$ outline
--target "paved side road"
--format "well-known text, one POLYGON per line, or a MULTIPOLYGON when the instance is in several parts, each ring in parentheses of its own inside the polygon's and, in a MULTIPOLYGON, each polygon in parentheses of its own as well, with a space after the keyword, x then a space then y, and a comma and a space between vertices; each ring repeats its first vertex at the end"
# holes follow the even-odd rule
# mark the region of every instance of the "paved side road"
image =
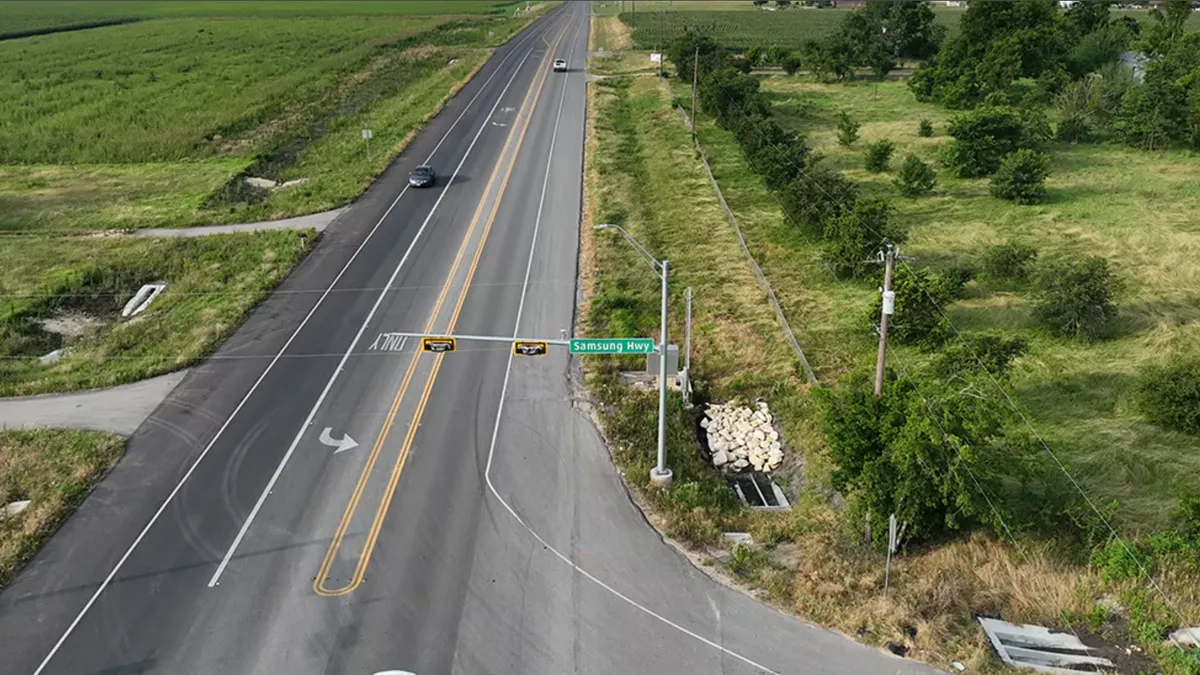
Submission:
POLYGON ((144 237, 192 237, 241 232, 250 232, 289 229, 301 230, 312 229, 321 232, 334 223, 340 216, 346 212, 348 208, 340 208, 329 211, 286 219, 243 224, 217 225, 182 228, 150 228, 135 230, 131 236, 144 237))
POLYGON ((187 369, 126 385, 100 390, 22 397, 0 398, 0 428, 59 427, 112 432, 124 436, 130 436, 165 399, 187 374, 187 369))

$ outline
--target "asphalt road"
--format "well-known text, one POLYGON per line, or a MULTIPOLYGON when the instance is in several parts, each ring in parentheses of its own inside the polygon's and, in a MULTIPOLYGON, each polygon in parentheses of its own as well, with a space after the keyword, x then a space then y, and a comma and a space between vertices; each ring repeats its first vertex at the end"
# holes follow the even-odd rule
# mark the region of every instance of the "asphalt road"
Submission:
POLYGON ((663 542, 628 499, 594 427, 572 404, 573 363, 560 347, 541 357, 513 357, 506 345, 462 341, 451 355, 421 354, 416 342, 386 334, 412 332, 558 337, 572 326, 581 199, 588 2, 562 4, 499 51, 302 265, 219 352, 224 357, 197 367, 132 438, 126 458, 0 597, 0 673, 356 673, 401 669, 424 675, 611 673, 935 673, 794 620, 714 583, 663 542), (431 156, 440 180, 432 190, 402 190, 407 170, 431 156), (571 73, 549 72, 556 56, 569 59, 571 73))

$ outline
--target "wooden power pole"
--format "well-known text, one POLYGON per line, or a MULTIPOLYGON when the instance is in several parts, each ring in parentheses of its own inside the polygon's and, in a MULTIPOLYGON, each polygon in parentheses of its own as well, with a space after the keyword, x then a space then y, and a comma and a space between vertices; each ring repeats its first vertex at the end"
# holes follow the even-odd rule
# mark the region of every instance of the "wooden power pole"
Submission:
POLYGON ((692 104, 691 125, 692 136, 695 137, 696 117, 696 105, 698 78, 698 46, 695 52, 693 70, 692 104))
POLYGON ((895 301, 895 295, 892 289, 892 283, 894 264, 897 252, 890 242, 886 246, 886 251, 884 255, 885 270, 884 285, 882 289, 882 305, 879 332, 879 338, 874 395, 878 398, 882 396, 886 355, 886 345, 889 317, 894 313, 895 301))

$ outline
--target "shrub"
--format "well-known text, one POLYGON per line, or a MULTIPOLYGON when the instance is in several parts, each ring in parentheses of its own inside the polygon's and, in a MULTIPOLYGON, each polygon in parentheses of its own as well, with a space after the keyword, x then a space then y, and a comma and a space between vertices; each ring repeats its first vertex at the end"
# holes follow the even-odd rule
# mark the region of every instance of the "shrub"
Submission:
MULTIPOLYGON (((952 333, 952 329, 942 310, 962 294, 962 283, 960 278, 949 278, 937 275, 927 269, 912 270, 908 265, 900 265, 895 270, 892 289, 895 294, 895 312, 891 320, 888 338, 902 344, 912 344, 930 348, 939 347, 952 333)), ((877 296, 868 318, 875 322, 880 314, 882 299, 877 296)))
POLYGON ((1196 434, 1200 434, 1200 361, 1192 360, 1149 368, 1140 376, 1137 388, 1139 408, 1154 423, 1168 429, 1196 434))
POLYGON ((1106 259, 1093 256, 1080 260, 1052 265, 1044 270, 1039 279, 1039 293, 1034 309, 1034 316, 1058 334, 1084 340, 1093 340, 1102 337, 1117 314, 1118 310, 1113 298, 1119 292, 1121 284, 1111 271, 1106 259))
POLYGON ((859 132, 860 126, 859 122, 844 112, 840 112, 838 120, 838 141, 841 146, 851 146, 859 137, 859 132))
POLYGON ((798 55, 789 55, 782 61, 781 66, 788 75, 794 75, 803 66, 803 60, 798 55))
POLYGON ((1032 246, 1015 242, 1008 242, 988 249, 984 252, 983 268, 986 275, 995 279, 1014 280, 1023 280, 1027 278, 1032 264, 1038 255, 1036 248, 1032 246))
POLYGON ((1086 142, 1092 139, 1092 130, 1085 118, 1076 115, 1072 115, 1063 118, 1059 123, 1055 133, 1057 140, 1064 142, 1073 143, 1086 142))
POLYGON ((893 181, 903 196, 913 198, 930 191, 936 186, 936 178, 934 169, 914 155, 909 153, 904 160, 896 177, 893 181))
POLYGON ((949 125, 949 133, 955 139, 947 149, 946 163, 959 177, 968 178, 990 175, 998 169, 1004 156, 1018 149, 1025 141, 1025 123, 1016 109, 1005 107, 994 107, 981 109, 958 116, 949 125))
POLYGON ((851 209, 831 220, 825 229, 825 259, 834 266, 840 277, 860 276, 878 271, 862 263, 870 258, 884 245, 885 239, 897 243, 904 241, 905 233, 892 223, 891 218, 894 210, 884 199, 859 199, 851 209))
POLYGON ((970 374, 985 371, 996 377, 1006 377, 1013 361, 1027 352, 1028 344, 1025 340, 1015 337, 1006 337, 995 330, 982 333, 967 335, 947 346, 939 355, 933 366, 935 375, 943 379, 960 378, 970 374))
POLYGON ((927 119, 921 119, 919 123, 918 134, 921 137, 932 137, 934 134, 934 129, 931 121, 927 119))
MULTIPOLYGON (((832 485, 861 507, 877 514, 895 513, 899 521, 906 523, 906 540, 919 541, 981 523, 1003 532, 1001 522, 1019 529, 1029 524, 1032 515, 1056 510, 1048 503, 1058 495, 1035 495, 1024 488, 1040 481, 1029 479, 1036 468, 1034 445, 1004 435, 1009 409, 980 396, 963 396, 960 383, 949 384, 932 378, 888 376, 883 398, 873 396, 873 374, 863 367, 842 380, 837 387, 815 390, 821 427, 835 465, 832 485), (987 491, 991 504, 982 496, 987 491)), ((887 535, 886 527, 875 528, 875 544, 883 544, 887 535)))
POLYGON ((1044 182, 1049 173, 1049 156, 1043 152, 1027 149, 1020 149, 1006 156, 991 181, 991 191, 994 196, 1026 205, 1041 202, 1046 195, 1044 182))
POLYGON ((875 173, 887 171, 890 160, 895 150, 895 145, 892 141, 885 139, 872 142, 868 145, 865 157, 865 170, 875 173))
POLYGON ((780 192, 783 208, 789 219, 811 236, 824 239, 826 227, 830 221, 853 207, 857 197, 857 187, 838 172, 829 168, 818 162, 810 162, 804 176, 794 180, 780 192))

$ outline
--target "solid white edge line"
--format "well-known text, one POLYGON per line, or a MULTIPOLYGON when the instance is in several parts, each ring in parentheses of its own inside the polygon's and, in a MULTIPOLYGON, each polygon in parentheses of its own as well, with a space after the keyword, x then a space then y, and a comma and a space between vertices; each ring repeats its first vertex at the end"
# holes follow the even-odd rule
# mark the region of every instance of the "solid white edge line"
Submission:
POLYGON ((207 585, 210 589, 218 585, 220 578, 303 437, 345 365, 416 245, 465 163, 479 138, 488 127, 493 114, 533 50, 531 48, 514 70, 513 74, 497 98, 495 103, 483 121, 459 163, 391 275, 340 361, 268 482, 207 585))
MULTIPOLYGON (((405 186, 317 301, 309 312, 254 383, 217 432, 170 493, 113 568, 57 641, 32 675, 40 675, 115 576, 195 470, 272 369, 358 256, 407 190, 405 186)), ((517 42, 475 94, 436 146, 433 153, 439 148, 461 120, 495 75, 499 73, 504 64, 518 51, 517 47, 533 37, 533 33, 517 42)))
MULTIPOLYGON (((509 352, 501 394, 490 444, 488 458, 485 468, 485 480, 489 490, 511 516, 548 551, 586 578, 631 606, 698 641, 769 675, 782 675, 777 672, 692 631, 640 604, 586 571, 551 545, 529 526, 499 493, 492 482, 490 474, 494 456, 513 359, 513 354, 509 352)), ((518 309, 514 337, 519 332, 521 316, 536 245, 542 210, 540 202, 525 278, 525 283, 518 309)), ((548 159, 546 180, 542 193, 543 203, 549 177, 550 161, 548 159)), ((550 152, 552 156, 555 141, 552 137, 550 152)), ((556 121, 554 134, 555 138, 558 130, 558 120, 556 121)), ((562 104, 560 100, 559 116, 561 116, 562 104)), ((566 86, 562 96, 565 101, 566 86)))

